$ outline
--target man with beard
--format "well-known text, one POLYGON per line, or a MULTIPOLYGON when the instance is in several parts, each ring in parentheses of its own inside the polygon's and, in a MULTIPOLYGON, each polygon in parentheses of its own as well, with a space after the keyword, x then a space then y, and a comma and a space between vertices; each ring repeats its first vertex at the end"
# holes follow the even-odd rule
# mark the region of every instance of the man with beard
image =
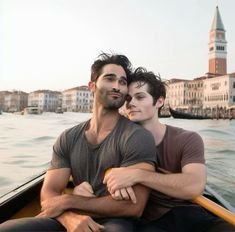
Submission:
POLYGON ((118 191, 124 200, 118 201, 114 200, 109 194, 106 187, 103 183, 104 174, 106 170, 112 167, 124 167, 128 166, 153 171, 155 160, 155 149, 154 140, 150 132, 135 124, 119 114, 118 109, 123 105, 127 92, 127 86, 130 80, 131 69, 131 65, 127 57, 122 55, 111 55, 103 53, 99 57, 94 63, 91 68, 91 80, 88 85, 94 95, 93 110, 91 119, 63 132, 57 140, 53 147, 53 154, 50 167, 47 172, 41 192, 41 212, 36 218, 20 219, 6 222, 0 226, 0 231, 83 231, 134 231, 132 218, 141 216, 147 200, 149 192, 147 188, 140 185, 134 186, 137 201, 134 203, 128 200, 133 193, 131 188, 123 188, 118 191), (78 185, 83 182, 88 182, 92 187, 91 197, 72 194, 62 194, 69 180, 71 174, 73 178, 74 184, 78 185))

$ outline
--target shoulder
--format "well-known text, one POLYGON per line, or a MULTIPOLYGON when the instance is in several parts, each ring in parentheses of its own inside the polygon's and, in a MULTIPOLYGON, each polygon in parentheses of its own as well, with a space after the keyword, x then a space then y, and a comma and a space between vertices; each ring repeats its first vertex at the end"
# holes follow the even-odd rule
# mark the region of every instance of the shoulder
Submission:
POLYGON ((176 147, 177 148, 182 152, 183 151, 187 153, 193 153, 194 150, 197 153, 204 153, 204 143, 201 136, 196 132, 194 131, 185 130, 181 128, 171 126, 167 126, 168 130, 168 136, 167 134, 168 141, 171 145, 176 147))
POLYGON ((67 129, 62 132, 58 138, 57 141, 60 141, 60 143, 66 143, 70 142, 72 143, 77 140, 77 139, 83 130, 86 126, 88 122, 89 121, 84 121, 86 122, 83 122, 77 125, 67 129))
POLYGON ((67 136, 73 136, 77 133, 84 129, 89 121, 84 121, 86 122, 82 122, 77 125, 74 126, 63 131, 62 134, 65 134, 67 136))
POLYGON ((175 139, 179 142, 183 142, 182 143, 190 141, 190 140, 195 141, 201 141, 202 143, 202 139, 201 137, 197 132, 183 129, 181 128, 168 125, 167 126, 168 134, 169 136, 174 138, 175 139))
POLYGON ((121 126, 118 128, 122 131, 122 135, 128 137, 136 136, 139 137, 144 138, 146 136, 152 138, 153 138, 152 134, 150 132, 140 125, 135 123, 124 117, 122 117, 120 122, 121 126))

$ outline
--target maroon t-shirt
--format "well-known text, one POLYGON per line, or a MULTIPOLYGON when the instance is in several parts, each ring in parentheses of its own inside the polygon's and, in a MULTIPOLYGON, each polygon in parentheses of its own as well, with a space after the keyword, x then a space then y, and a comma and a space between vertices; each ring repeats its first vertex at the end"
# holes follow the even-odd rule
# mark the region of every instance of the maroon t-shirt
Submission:
MULTIPOLYGON (((195 132, 189 131, 179 128, 167 125, 165 134, 162 141, 157 147, 158 152, 157 159, 158 167, 162 168, 170 172, 175 173, 181 173, 182 168, 186 165, 192 163, 205 163, 204 154, 204 145, 201 137, 195 132)), ((144 212, 143 217, 150 220, 156 220, 171 209, 176 206, 180 206, 194 204, 189 201, 183 200, 168 196, 155 190, 152 190, 146 207, 144 212)))

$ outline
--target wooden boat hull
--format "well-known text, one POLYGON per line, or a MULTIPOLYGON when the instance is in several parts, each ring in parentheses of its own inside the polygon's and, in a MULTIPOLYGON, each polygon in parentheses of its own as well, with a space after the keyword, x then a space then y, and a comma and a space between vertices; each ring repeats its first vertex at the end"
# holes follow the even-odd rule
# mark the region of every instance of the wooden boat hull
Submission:
MULTIPOLYGON (((40 190, 44 179, 45 173, 42 173, 36 177, 21 186, 6 194, 0 197, 0 223, 10 219, 25 217, 32 217, 37 215, 40 211, 40 190)), ((207 186, 205 191, 204 196, 198 197, 198 199, 194 199, 195 202, 202 205, 204 207, 222 218, 235 225, 235 209, 225 200, 219 195, 215 192, 209 187, 207 186)), ((72 192, 73 183, 70 181, 65 192, 72 192)))
POLYGON ((40 196, 40 189, 41 189, 44 178, 45 173, 42 173, 42 174, 36 177, 28 182, 8 193, 4 195, 0 198, 0 223, 1 223, 11 218, 14 218, 30 216, 35 216, 40 210, 39 200, 40 196))

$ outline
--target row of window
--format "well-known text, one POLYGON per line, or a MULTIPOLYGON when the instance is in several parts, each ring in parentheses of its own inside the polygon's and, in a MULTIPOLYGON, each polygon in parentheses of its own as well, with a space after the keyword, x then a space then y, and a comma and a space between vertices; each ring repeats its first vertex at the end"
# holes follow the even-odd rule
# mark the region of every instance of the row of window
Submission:
MULTIPOLYGON (((216 46, 216 50, 220 50, 224 51, 225 49, 225 47, 223 46, 216 46)), ((209 51, 213 51, 214 49, 214 47, 210 47, 209 50, 209 51)))
POLYGON ((228 99, 228 95, 226 94, 227 95, 221 95, 211 96, 207 96, 203 99, 206 101, 227 101, 228 99))

